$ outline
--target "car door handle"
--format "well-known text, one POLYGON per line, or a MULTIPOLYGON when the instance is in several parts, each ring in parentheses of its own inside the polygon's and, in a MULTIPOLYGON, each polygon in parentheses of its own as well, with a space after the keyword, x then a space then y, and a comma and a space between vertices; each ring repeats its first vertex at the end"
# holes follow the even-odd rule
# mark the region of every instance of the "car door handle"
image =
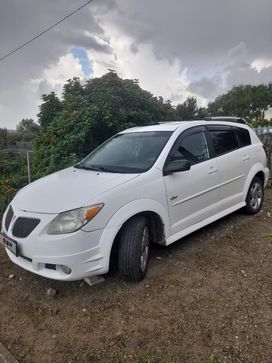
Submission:
POLYGON ((248 161, 250 158, 250 156, 246 155, 244 156, 243 156, 242 160, 244 161, 248 161))
POLYGON ((219 168, 214 167, 210 167, 209 172, 208 170, 208 174, 214 175, 213 174, 217 173, 218 169, 219 168))

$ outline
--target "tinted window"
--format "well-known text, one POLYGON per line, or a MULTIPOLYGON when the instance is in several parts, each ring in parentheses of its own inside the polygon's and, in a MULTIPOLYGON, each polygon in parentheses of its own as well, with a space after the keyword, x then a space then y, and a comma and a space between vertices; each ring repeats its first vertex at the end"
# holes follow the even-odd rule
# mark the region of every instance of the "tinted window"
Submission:
POLYGON ((238 148, 239 148, 238 138, 237 137, 234 128, 230 127, 216 127, 218 128, 211 127, 213 128, 209 128, 209 132, 215 155, 220 155, 234 150, 238 148))
POLYGON ((197 131, 199 132, 191 133, 187 136, 183 134, 179 137, 169 155, 168 161, 171 161, 180 159, 184 159, 188 160, 193 164, 195 164, 207 160, 209 157, 209 151, 204 131, 197 131))
POLYGON ((240 146, 240 147, 244 147, 247 146, 251 144, 251 140, 250 135, 248 130, 242 128, 236 127, 235 130, 239 140, 240 146))

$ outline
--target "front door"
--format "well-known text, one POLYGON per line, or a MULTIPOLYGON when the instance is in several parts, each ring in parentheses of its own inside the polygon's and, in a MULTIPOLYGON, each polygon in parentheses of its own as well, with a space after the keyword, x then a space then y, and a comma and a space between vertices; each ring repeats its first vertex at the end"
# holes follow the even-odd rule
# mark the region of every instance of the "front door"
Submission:
POLYGON ((170 175, 164 176, 164 180, 167 194, 172 231, 173 235, 200 222, 216 213, 218 208, 219 190, 219 174, 217 165, 215 159, 210 159, 210 153, 207 141, 205 127, 195 127, 181 133, 167 157, 165 165, 167 165, 170 161, 180 159, 188 159, 191 163, 191 169, 187 171, 176 173, 170 175))

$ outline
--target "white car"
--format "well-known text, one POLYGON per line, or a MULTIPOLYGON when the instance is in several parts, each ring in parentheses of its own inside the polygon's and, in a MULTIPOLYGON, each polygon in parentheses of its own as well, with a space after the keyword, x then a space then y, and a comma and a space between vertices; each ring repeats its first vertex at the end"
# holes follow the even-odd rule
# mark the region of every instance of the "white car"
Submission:
POLYGON ((119 272, 128 281, 141 281, 147 272, 149 256, 150 242, 167 245, 216 220, 243 207, 250 214, 255 214, 261 209, 269 172, 266 166, 266 155, 262 144, 254 132, 246 125, 217 121, 187 121, 182 122, 170 122, 144 127, 137 127, 120 132, 104 143, 78 164, 40 179, 25 187, 19 191, 4 213, 2 224, 2 241, 11 260, 22 268, 45 277, 60 280, 77 280, 94 275, 104 274, 108 272, 112 256, 117 252, 119 272))

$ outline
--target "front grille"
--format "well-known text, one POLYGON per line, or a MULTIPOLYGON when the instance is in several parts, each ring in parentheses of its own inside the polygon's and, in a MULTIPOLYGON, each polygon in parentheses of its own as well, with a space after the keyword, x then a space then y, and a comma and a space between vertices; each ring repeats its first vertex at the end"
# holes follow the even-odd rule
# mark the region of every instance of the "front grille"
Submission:
POLYGON ((8 229, 10 225, 12 219, 14 215, 14 213, 12 207, 10 206, 7 213, 5 221, 5 228, 7 232, 8 230, 8 229))
POLYGON ((20 238, 26 238, 37 226, 40 222, 40 220, 38 219, 22 217, 19 217, 15 222, 12 231, 13 236, 20 238))

